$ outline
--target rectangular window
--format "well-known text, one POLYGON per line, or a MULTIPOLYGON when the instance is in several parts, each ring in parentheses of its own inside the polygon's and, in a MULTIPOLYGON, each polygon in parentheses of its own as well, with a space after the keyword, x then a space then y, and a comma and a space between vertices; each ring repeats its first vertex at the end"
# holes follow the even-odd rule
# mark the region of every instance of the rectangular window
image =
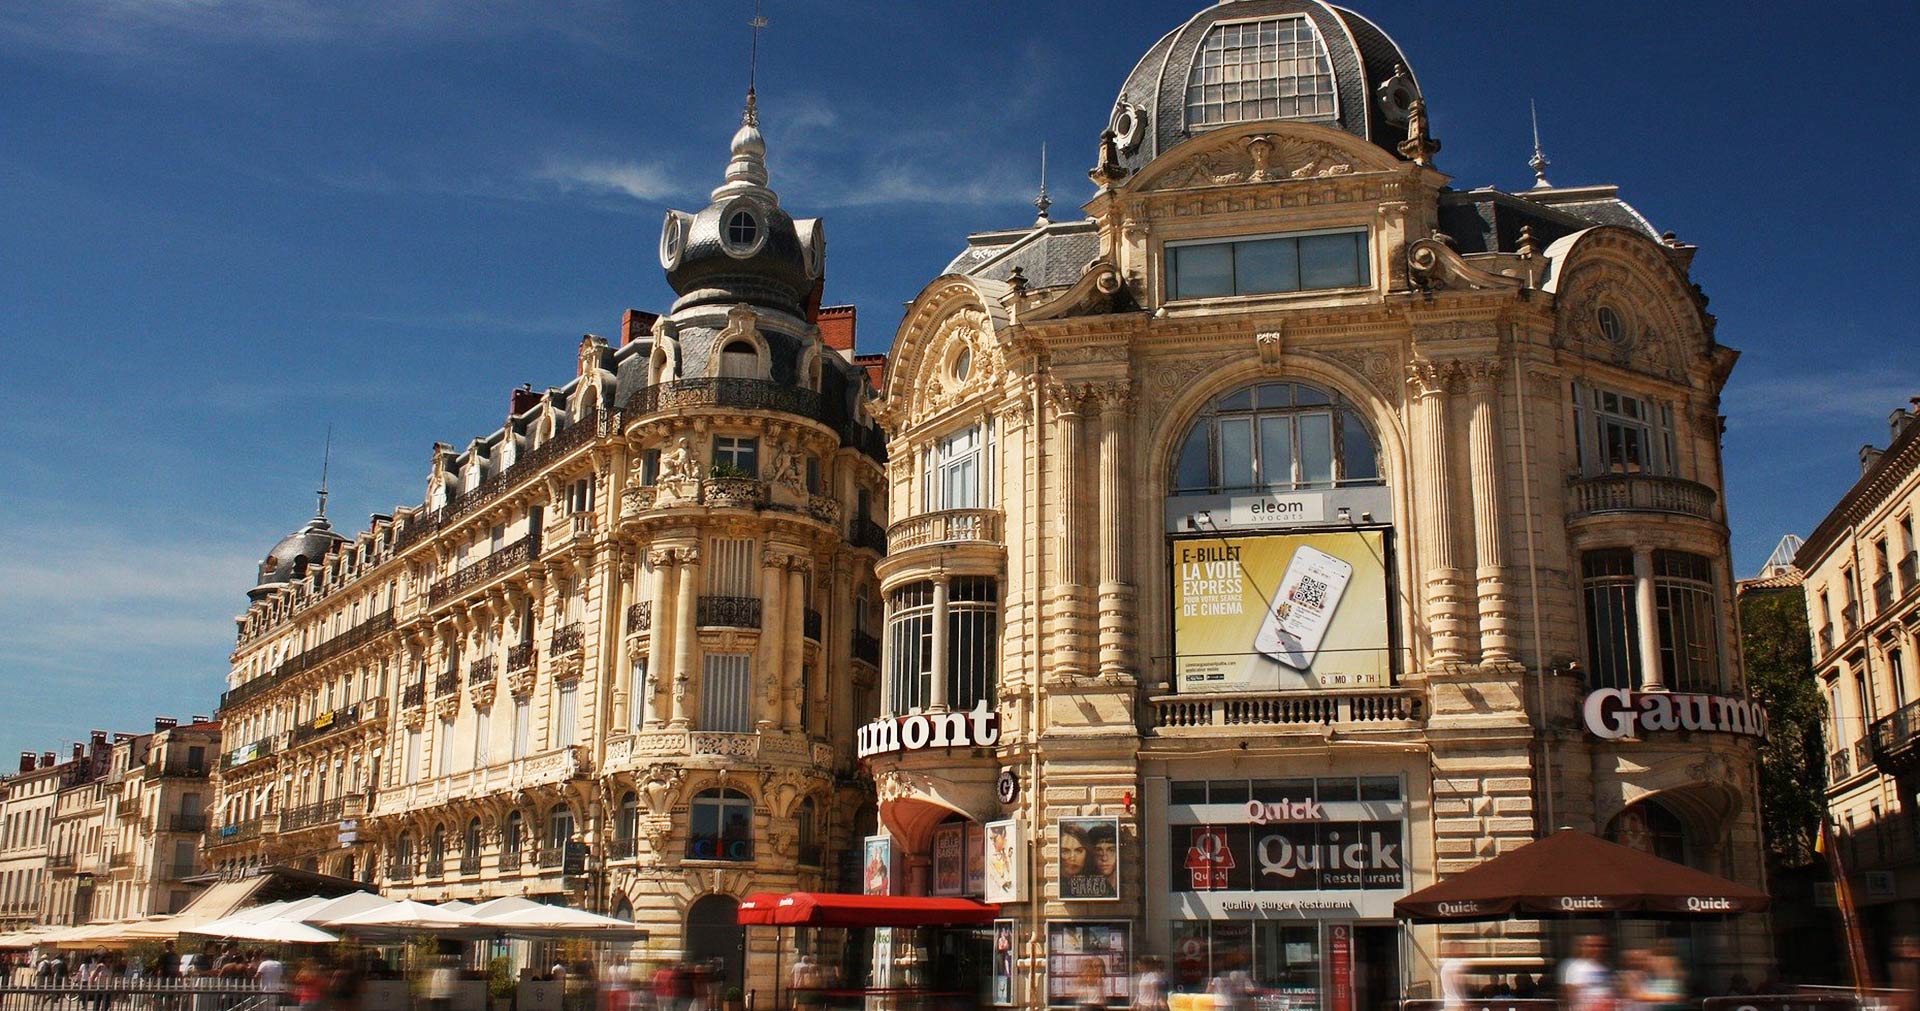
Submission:
POLYGON ((750 538, 715 538, 710 542, 711 560, 705 567, 706 584, 705 593, 712 596, 749 597, 757 595, 756 585, 757 557, 754 540, 750 538))
POLYGON ((421 757, 421 730, 414 728, 407 731, 404 761, 403 766, 404 782, 410 784, 418 782, 421 757))
POLYGON ((647 659, 643 656, 634 660, 630 669, 629 702, 629 728, 631 732, 638 733, 644 729, 646 711, 649 701, 647 675, 647 659))
POLYGON ((1586 552, 1582 557, 1582 580, 1586 622, 1589 689, 1608 688, 1635 689, 1640 683, 1635 583, 1631 552, 1623 548, 1586 552))
POLYGON ((513 733, 512 756, 515 760, 524 758, 530 753, 531 727, 531 717, 529 700, 517 697, 514 701, 513 716, 513 733))
POLYGON ((557 684, 555 692, 555 711, 553 731, 553 742, 555 747, 567 746, 576 743, 578 730, 578 680, 557 684))
POLYGON ((452 765, 454 720, 444 719, 439 722, 437 738, 437 758, 434 773, 441 776, 449 775, 453 770, 452 765))
POLYGON ((892 597, 887 630, 888 693, 885 708, 891 715, 904 715, 921 710, 929 704, 932 667, 933 587, 931 582, 917 582, 895 591, 892 597))
POLYGON ((490 712, 485 709, 477 709, 475 716, 475 726, 472 759, 472 764, 475 769, 484 769, 489 761, 490 735, 490 712))
POLYGON ((1886 653, 1893 697, 1893 705, 1896 710, 1905 706, 1908 700, 1902 651, 1895 647, 1886 653))
POLYGON ((978 702, 985 701, 991 707, 996 701, 997 648, 999 643, 997 582, 990 578, 955 578, 949 588, 947 623, 948 635, 947 690, 950 709, 958 711, 971 710, 978 702))
POLYGON ((1338 232, 1173 244, 1166 246, 1167 297, 1171 300, 1284 293, 1361 287, 1370 284, 1369 237, 1364 229, 1338 232))
POLYGON ((758 439, 750 437, 715 436, 713 444, 712 467, 714 477, 739 477, 758 478, 758 439))
POLYGON ((1674 691, 1716 692, 1722 689, 1719 655, 1719 638, 1712 567, 1708 557, 1677 551, 1655 551, 1654 556, 1654 586, 1664 684, 1674 691))
POLYGON ((1574 389, 1577 436, 1577 454, 1582 474, 1589 477, 1610 474, 1645 474, 1669 476, 1676 474, 1671 407, 1648 399, 1612 391, 1592 388, 1576 383, 1574 389))
POLYGON ((645 450, 642 457, 641 478, 643 486, 652 486, 657 484, 659 480, 661 455, 661 450, 656 448, 645 450))
POLYGON ((747 733, 753 731, 751 679, 751 657, 747 654, 716 653, 704 656, 700 729, 714 732, 747 733))

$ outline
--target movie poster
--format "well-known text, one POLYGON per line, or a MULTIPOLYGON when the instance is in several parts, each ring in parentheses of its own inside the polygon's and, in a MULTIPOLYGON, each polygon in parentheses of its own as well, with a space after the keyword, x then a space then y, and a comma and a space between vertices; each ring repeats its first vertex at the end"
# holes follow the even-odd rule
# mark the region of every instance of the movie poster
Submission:
POLYGON ((985 829, 984 899, 991 903, 1014 903, 1026 901, 1028 856, 1024 832, 1019 821, 1006 820, 987 823, 985 829))
POLYGON ((1060 898, 1072 900, 1117 900, 1120 896, 1118 880, 1119 858, 1119 818, 1110 817, 1062 818, 1058 823, 1057 877, 1060 898))
POLYGON ((864 893, 870 895, 887 895, 899 893, 895 877, 898 865, 893 840, 888 835, 866 836, 863 876, 864 893))
POLYGON ((993 930, 992 981, 991 1000, 994 1005, 1009 1006, 1015 1003, 1013 993, 1016 957, 1016 923, 1012 920, 995 920, 993 930))
POLYGON ((957 896, 962 892, 964 872, 965 822, 950 822, 936 827, 933 834, 932 845, 933 894, 941 896, 957 896))
POLYGON ((1096 973, 1101 979, 1100 988, 1105 1004, 1123 1002, 1130 996, 1131 964, 1130 924, 1125 922, 1050 922, 1048 926, 1047 977, 1048 988, 1047 999, 1050 1006, 1087 1004, 1093 1002, 1083 981, 1096 973))
POLYGON ((984 890, 985 866, 985 839, 983 826, 972 821, 965 823, 965 877, 964 894, 971 896, 981 896, 984 890))
POLYGON ((1387 685, 1392 681, 1391 619, 1384 533, 1372 530, 1177 539, 1172 545, 1174 630, 1178 689, 1183 692, 1300 690, 1387 685))

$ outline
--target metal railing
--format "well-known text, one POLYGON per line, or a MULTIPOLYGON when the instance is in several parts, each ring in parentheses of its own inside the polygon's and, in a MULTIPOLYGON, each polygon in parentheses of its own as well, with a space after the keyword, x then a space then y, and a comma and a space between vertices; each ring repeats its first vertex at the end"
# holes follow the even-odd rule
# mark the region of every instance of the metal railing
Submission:
POLYGON ((1889 572, 1883 574, 1871 584, 1871 591, 1876 615, 1882 614, 1892 607, 1894 599, 1893 575, 1889 572))
POLYGON ((509 672, 525 669, 532 665, 535 651, 533 643, 529 642, 522 642, 509 648, 507 652, 507 668, 509 672))
POLYGON ((821 641, 823 630, 823 617, 820 611, 813 609, 804 609, 803 614, 803 635, 805 639, 817 642, 821 641))
POLYGON ((1896 568, 1899 576, 1900 592, 1904 594, 1913 590, 1920 578, 1920 550, 1910 551, 1898 561, 1896 568))
POLYGON ((459 864, 459 873, 464 876, 477 875, 481 872, 481 857, 477 854, 466 854, 461 857, 459 864))
POLYGON ((563 849, 559 847, 548 846, 543 848, 537 853, 535 861, 536 866, 544 870, 562 866, 564 857, 563 849))
POLYGON ((409 882, 413 880, 414 872, 410 862, 397 862, 389 865, 387 876, 389 880, 400 882, 409 882))
POLYGON ((537 473, 543 467, 593 439, 604 428, 609 430, 617 425, 617 415, 603 419, 596 409, 582 415, 538 447, 520 456, 509 466, 469 490, 454 497, 441 507, 429 513, 417 514, 409 520, 396 537, 394 551, 400 551, 496 500, 504 492, 518 482, 537 473))
POLYGON ((696 625, 704 627, 762 628, 762 601, 758 597, 702 595, 698 597, 696 609, 696 625))
POLYGON ((213 838, 209 840, 209 845, 218 846, 247 841, 257 838, 261 834, 264 818, 255 817, 223 825, 214 830, 213 838))
POLYGON ((1660 512, 1710 519, 1717 496, 1709 486, 1683 479, 1642 474, 1619 474, 1577 478, 1570 481, 1571 515, 1576 517, 1609 512, 1660 512))
POLYGON ((288 808, 282 813, 281 828, 283 832, 293 831, 318 825, 340 822, 345 803, 341 797, 288 808))
POLYGON ((266 737, 223 754, 221 760, 222 769, 232 769, 238 760, 243 764, 271 756, 276 751, 276 742, 274 737, 266 737))
POLYGON ((426 684, 421 682, 405 686, 402 691, 401 704, 403 708, 414 708, 424 704, 426 697, 426 684))
POLYGON ((1870 729, 1871 748, 1875 761, 1891 771, 1903 769, 1912 764, 1920 764, 1920 709, 1920 700, 1907 704, 1873 723, 1870 729))
POLYGON ((206 778, 211 771, 204 759, 197 763, 182 760, 170 761, 151 768, 161 777, 195 779, 206 778))
POLYGON ((494 657, 489 656, 472 662, 468 667, 467 680, 469 684, 482 684, 494 681, 496 674, 496 661, 494 657))
POLYGON ((220 704, 222 711, 253 698, 297 674, 313 668, 370 642, 394 628, 393 613, 389 610, 372 616, 343 633, 285 660, 271 674, 256 678, 223 693, 220 704))
POLYGON ((868 518, 856 518, 851 522, 848 537, 849 542, 853 547, 870 550, 883 555, 888 551, 888 538, 886 528, 868 518))
POLYGON ((378 713, 378 699, 330 710, 296 726, 290 734, 290 745, 296 745, 355 727, 365 718, 371 718, 378 713))
POLYGON ((866 632, 856 630, 852 635, 852 654, 853 658, 878 667, 881 655, 881 642, 878 637, 866 632))
POLYGON ((468 590, 506 574, 524 565, 539 553, 539 532, 533 531, 527 536, 488 555, 483 561, 472 564, 433 584, 428 594, 428 606, 436 606, 468 590))
POLYGON ((176 813, 170 815, 167 823, 169 831, 185 833, 200 833, 206 830, 208 823, 207 816, 203 813, 176 813))
POLYGON ((503 872, 518 871, 522 865, 522 854, 520 850, 504 850, 499 854, 497 862, 498 869, 503 872))
POLYGON ((1828 781, 1829 785, 1851 778, 1853 771, 1853 754, 1851 749, 1843 747, 1830 753, 1828 757, 1828 781))
POLYGON ((1361 725, 1416 722, 1424 717, 1424 697, 1418 689, 1379 689, 1336 693, 1189 693, 1152 698, 1154 725, 1159 732, 1191 728, 1361 725))
POLYGON ((201 1011, 274 1011, 284 991, 264 989, 257 980, 210 977, 174 978, 119 976, 80 982, 76 974, 61 982, 44 985, 37 983, 16 984, 0 979, 0 1011, 46 1011, 52 1009, 112 1009, 116 1011, 156 1011, 162 1009, 201 1011))
POLYGON ((652 626, 652 610, 653 606, 651 601, 642 601, 629 606, 626 613, 625 626, 627 632, 650 631, 652 626))
POLYGON ((552 657, 558 657, 569 652, 584 649, 584 624, 577 621, 556 629, 551 639, 548 654, 552 657))
POLYGON ((458 669, 450 667, 440 672, 436 677, 434 685, 435 698, 456 693, 459 689, 461 682, 458 669))
POLYGON ((636 856, 638 850, 637 839, 631 836, 613 838, 608 844, 607 851, 609 859, 619 860, 630 859, 636 856))
POLYGON ((931 544, 964 543, 1002 544, 1002 516, 999 511, 987 509, 954 509, 937 511, 909 517, 894 522, 887 531, 888 550, 899 551, 931 544))

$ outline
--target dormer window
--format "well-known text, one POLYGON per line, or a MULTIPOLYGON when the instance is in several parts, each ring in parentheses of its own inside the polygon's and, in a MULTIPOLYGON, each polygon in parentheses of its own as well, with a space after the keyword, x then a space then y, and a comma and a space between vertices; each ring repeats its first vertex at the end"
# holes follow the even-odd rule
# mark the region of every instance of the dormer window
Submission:
POLYGON ((722 245, 728 254, 737 258, 746 258, 758 252, 763 242, 765 235, 759 216, 749 202, 739 200, 723 212, 721 234, 722 245))
POLYGON ((1371 283, 1368 233, 1363 230, 1339 231, 1169 243, 1165 251, 1167 300, 1276 294, 1361 287, 1371 283))
POLYGON ((1332 69, 1326 47, 1311 23, 1303 16, 1216 24, 1204 39, 1188 78, 1186 96, 1186 124, 1189 129, 1206 129, 1233 123, 1275 119, 1330 119, 1336 115, 1336 101, 1332 69))

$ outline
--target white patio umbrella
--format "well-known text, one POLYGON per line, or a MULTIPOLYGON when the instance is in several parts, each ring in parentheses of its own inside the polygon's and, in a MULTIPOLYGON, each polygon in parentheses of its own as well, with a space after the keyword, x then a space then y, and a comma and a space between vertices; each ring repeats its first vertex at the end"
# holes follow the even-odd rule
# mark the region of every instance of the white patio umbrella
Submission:
POLYGON ((339 940, 341 936, 295 920, 276 918, 270 918, 254 922, 217 921, 188 929, 188 933, 269 943, 331 943, 339 940))
POLYGON ((310 924, 323 924, 334 919, 393 904, 395 900, 370 892, 361 891, 323 900, 320 905, 302 910, 297 916, 289 917, 310 924))
POLYGON ((648 936, 648 931, 629 922, 568 907, 534 903, 532 909, 519 909, 481 918, 479 922, 505 933, 529 937, 575 937, 606 940, 642 940, 648 936))
POLYGON ((542 909, 542 904, 517 895, 500 897, 475 904, 467 914, 477 920, 488 919, 508 913, 528 909, 542 909))
POLYGON ((464 913, 408 900, 401 901, 328 920, 322 926, 358 935, 425 933, 445 935, 473 935, 486 932, 483 926, 464 913))

